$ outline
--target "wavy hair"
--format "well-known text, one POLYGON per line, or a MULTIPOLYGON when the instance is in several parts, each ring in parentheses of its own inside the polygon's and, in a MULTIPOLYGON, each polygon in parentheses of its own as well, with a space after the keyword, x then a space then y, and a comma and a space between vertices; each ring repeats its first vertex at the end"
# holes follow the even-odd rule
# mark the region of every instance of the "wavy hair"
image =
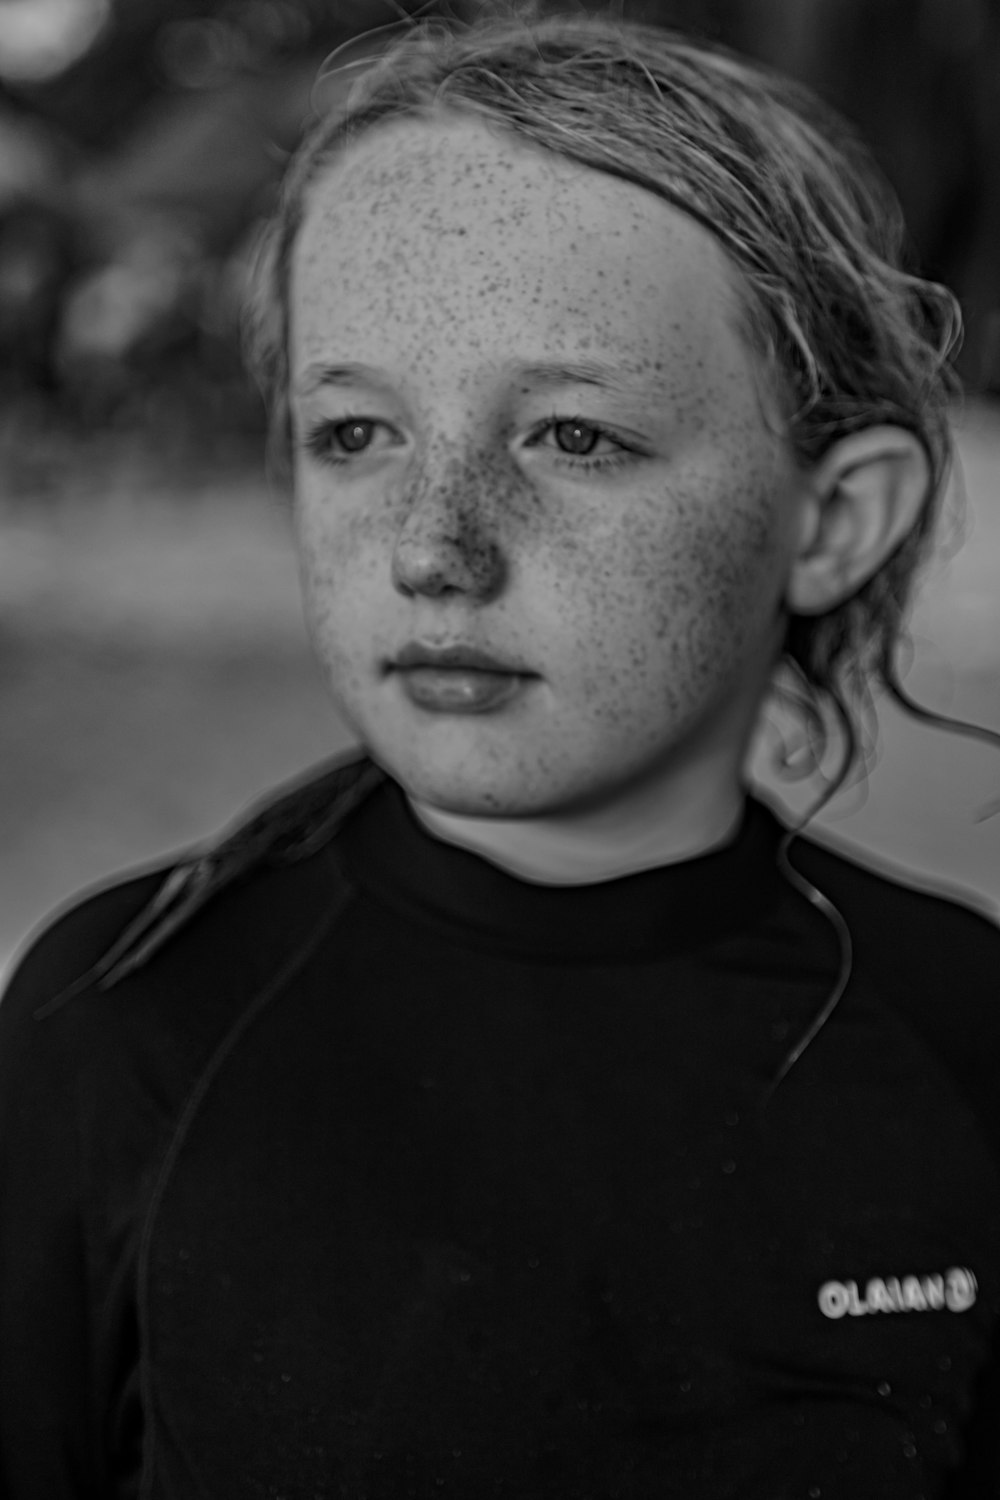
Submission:
POLYGON ((799 462, 811 466, 838 438, 874 424, 895 423, 916 435, 929 461, 926 496, 914 527, 876 574, 839 606, 820 616, 790 616, 784 642, 785 692, 803 713, 816 763, 828 744, 831 711, 844 732, 845 750, 833 794, 859 756, 858 717, 870 707, 873 679, 912 712, 937 720, 909 698, 899 681, 896 658, 915 573, 929 547, 953 456, 946 406, 958 389, 950 361, 961 335, 959 307, 949 290, 917 276, 909 265, 899 203, 850 126, 802 86, 706 40, 613 17, 507 15, 464 23, 416 21, 374 58, 364 58, 351 89, 315 119, 289 168, 277 210, 261 236, 248 307, 246 352, 272 413, 272 433, 286 455, 290 444, 287 338, 290 258, 312 180, 322 168, 380 121, 453 110, 473 114, 581 165, 632 182, 692 216, 715 236, 740 274, 745 335, 782 398, 787 441, 799 462))

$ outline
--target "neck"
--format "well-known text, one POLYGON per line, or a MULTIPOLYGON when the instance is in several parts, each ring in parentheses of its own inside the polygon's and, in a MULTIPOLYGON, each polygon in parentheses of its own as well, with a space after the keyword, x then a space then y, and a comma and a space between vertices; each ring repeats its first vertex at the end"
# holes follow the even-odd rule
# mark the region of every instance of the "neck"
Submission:
POLYGON ((739 823, 745 794, 736 779, 725 787, 652 783, 629 791, 611 804, 584 811, 526 818, 476 817, 449 812, 410 797, 411 809, 426 829, 441 840, 472 851, 520 878, 543 884, 571 885, 596 883, 691 858, 727 842, 739 823))

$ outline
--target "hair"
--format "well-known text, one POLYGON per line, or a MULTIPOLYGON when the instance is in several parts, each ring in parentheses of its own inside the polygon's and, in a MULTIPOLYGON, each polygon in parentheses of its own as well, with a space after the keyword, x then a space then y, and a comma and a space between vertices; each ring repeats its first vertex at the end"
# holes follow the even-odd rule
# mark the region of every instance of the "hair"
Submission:
POLYGON ((952 293, 912 272, 899 203, 850 126, 801 85, 703 39, 614 17, 506 15, 464 23, 411 21, 398 39, 364 64, 349 92, 315 119, 287 172, 279 204, 260 241, 247 311, 248 357, 271 412, 272 433, 286 456, 290 446, 287 339, 290 259, 312 181, 324 166, 380 121, 454 111, 471 114, 591 169, 634 183, 690 215, 714 235, 739 273, 746 335, 781 397, 787 440, 798 462, 812 466, 836 440, 871 425, 891 423, 911 431, 927 454, 928 476, 924 501, 913 528, 875 575, 840 605, 820 616, 790 616, 784 642, 785 692, 803 714, 815 764, 827 748, 831 715, 844 733, 845 749, 834 791, 859 757, 858 724, 870 706, 873 680, 913 712, 936 719, 907 698, 895 661, 916 570, 928 550, 953 457, 946 407, 958 388, 950 360, 960 338, 961 317, 952 293))

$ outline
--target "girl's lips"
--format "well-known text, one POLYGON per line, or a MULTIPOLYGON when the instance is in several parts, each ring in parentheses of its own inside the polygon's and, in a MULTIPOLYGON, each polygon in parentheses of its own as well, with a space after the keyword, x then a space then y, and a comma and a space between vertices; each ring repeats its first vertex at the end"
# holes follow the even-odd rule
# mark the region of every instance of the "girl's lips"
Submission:
POLYGON ((524 674, 508 671, 485 670, 477 668, 432 666, 424 664, 400 670, 399 677, 403 690, 413 704, 428 711, 450 713, 483 713, 505 705, 521 692, 529 680, 524 674))
POLYGON ((392 665, 400 669, 424 668, 472 670, 491 673, 530 675, 525 673, 520 664, 499 659, 476 647, 459 644, 444 646, 425 645, 418 642, 409 642, 399 653, 392 665))

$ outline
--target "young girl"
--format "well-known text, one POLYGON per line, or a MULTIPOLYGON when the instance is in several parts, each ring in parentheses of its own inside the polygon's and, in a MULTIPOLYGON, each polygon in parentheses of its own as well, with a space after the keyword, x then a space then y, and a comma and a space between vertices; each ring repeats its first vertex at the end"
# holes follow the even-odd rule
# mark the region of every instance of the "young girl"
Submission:
POLYGON ((319 121, 293 166, 259 271, 253 350, 294 463, 296 528, 311 627, 337 706, 363 748, 191 858, 92 896, 53 925, 24 960, 3 1003, 0 1486, 9 1498, 536 1500, 910 1500, 996 1494, 1000 1218, 996 929, 964 908, 892 883, 790 834, 745 785, 746 749, 776 668, 795 671, 819 724, 832 704, 847 725, 868 676, 887 682, 913 571, 930 535, 950 453, 944 408, 953 307, 945 292, 900 270, 898 216, 847 131, 798 88, 705 43, 615 20, 559 19, 416 27, 360 77, 345 109, 319 121))

